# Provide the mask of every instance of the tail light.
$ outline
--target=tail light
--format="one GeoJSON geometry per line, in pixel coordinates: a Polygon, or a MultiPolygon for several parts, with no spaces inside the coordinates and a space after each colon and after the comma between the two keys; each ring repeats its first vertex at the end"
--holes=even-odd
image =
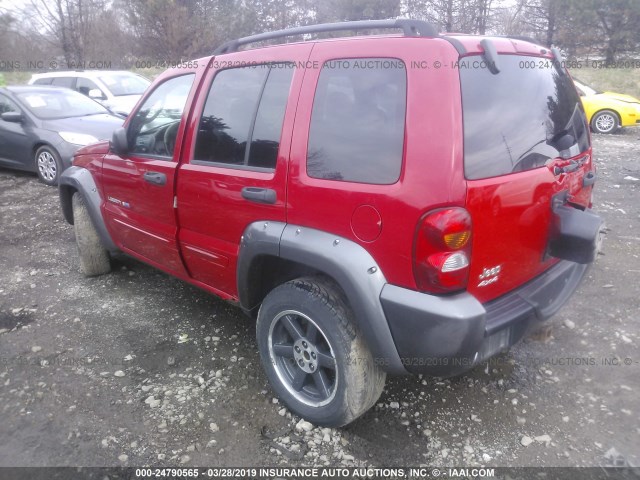
{"type": "Polygon", "coordinates": [[[418,289],[422,291],[433,293],[449,293],[465,289],[467,285],[469,270],[471,243],[471,218],[469,214],[464,208],[456,207],[435,210],[426,214],[420,219],[415,237],[413,262],[414,275],[418,289]]]}

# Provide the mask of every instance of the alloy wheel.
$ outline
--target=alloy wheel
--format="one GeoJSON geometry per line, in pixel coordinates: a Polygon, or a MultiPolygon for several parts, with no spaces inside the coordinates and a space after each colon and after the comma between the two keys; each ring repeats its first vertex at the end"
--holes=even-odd
{"type": "Polygon", "coordinates": [[[37,160],[37,164],[39,172],[42,178],[49,182],[53,182],[57,175],[57,165],[56,161],[54,157],[50,152],[45,150],[41,152],[38,156],[37,160]]]}
{"type": "Polygon", "coordinates": [[[335,396],[339,380],[335,356],[329,342],[324,334],[313,320],[303,313],[291,310],[280,312],[271,322],[268,339],[269,354],[277,375],[290,394],[306,405],[317,407],[325,405],[332,401],[335,396]]]}

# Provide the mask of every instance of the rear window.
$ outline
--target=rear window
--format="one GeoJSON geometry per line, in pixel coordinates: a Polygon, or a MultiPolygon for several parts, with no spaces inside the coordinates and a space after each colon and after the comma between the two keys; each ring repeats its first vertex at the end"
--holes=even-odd
{"type": "Polygon", "coordinates": [[[464,138],[465,176],[469,179],[480,179],[533,169],[544,165],[553,158],[574,156],[589,148],[589,140],[585,114],[578,95],[569,77],[557,69],[549,59],[511,55],[500,55],[499,60],[500,73],[492,74],[477,55],[460,60],[460,71],[464,125],[464,138]]]}

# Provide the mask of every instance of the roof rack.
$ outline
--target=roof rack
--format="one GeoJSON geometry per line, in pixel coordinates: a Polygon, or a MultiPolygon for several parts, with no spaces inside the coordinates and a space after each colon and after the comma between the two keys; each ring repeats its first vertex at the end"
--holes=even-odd
{"type": "Polygon", "coordinates": [[[375,20],[355,21],[321,24],[298,27],[259,34],[245,37],[227,42],[216,49],[213,54],[218,55],[235,52],[243,45],[279,38],[299,35],[340,31],[372,29],[402,29],[404,36],[423,37],[436,37],[439,35],[437,29],[431,24],[421,20],[403,19],[397,19],[393,20],[375,20]]]}

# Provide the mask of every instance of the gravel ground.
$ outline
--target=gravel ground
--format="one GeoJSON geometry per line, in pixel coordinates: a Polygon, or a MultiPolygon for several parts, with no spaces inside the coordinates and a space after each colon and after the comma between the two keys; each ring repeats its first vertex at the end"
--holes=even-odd
{"type": "Polygon", "coordinates": [[[56,190],[40,184],[33,176],[0,169],[0,466],[117,466],[121,465],[250,466],[310,465],[385,466],[590,466],[620,464],[640,465],[640,346],[639,241],[640,132],[630,129],[615,136],[593,136],[599,175],[595,204],[610,228],[602,255],[571,302],[543,329],[507,353],[461,377],[445,380],[414,377],[391,378],[377,406],[350,426],[340,429],[316,428],[290,414],[274,397],[260,366],[252,322],[237,309],[197,289],[129,258],[117,259],[113,274],[89,279],[80,274],[72,227],[63,221],[56,190]]]}

